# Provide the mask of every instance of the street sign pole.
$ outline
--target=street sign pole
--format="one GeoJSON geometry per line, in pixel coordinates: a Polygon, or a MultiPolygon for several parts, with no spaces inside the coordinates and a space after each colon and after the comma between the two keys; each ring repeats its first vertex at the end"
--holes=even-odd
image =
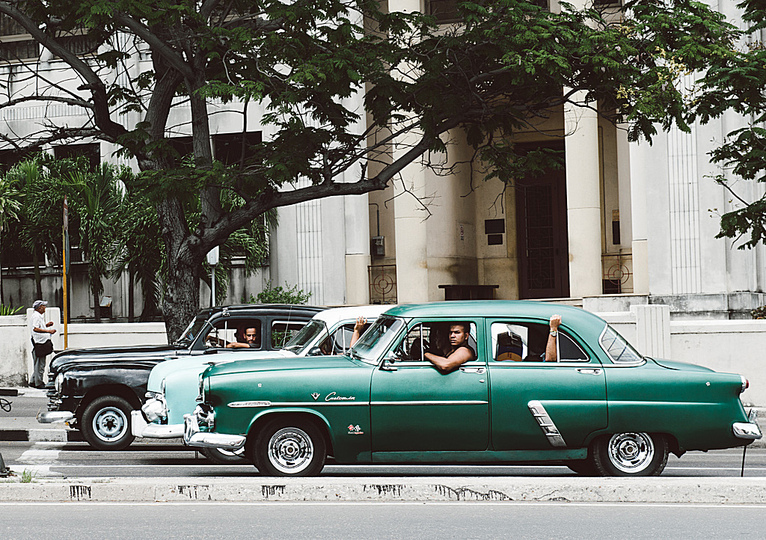
{"type": "Polygon", "coordinates": [[[67,267],[69,259],[68,224],[68,203],[67,198],[65,195],[63,205],[63,290],[63,318],[64,340],[64,349],[68,349],[68,298],[67,267]]]}

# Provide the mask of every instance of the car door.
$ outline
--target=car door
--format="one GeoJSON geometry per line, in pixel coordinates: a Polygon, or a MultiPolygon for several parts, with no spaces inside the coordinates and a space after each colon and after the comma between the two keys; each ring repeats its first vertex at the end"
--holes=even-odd
{"type": "Polygon", "coordinates": [[[604,370],[596,357],[578,337],[562,323],[557,338],[557,362],[545,362],[544,357],[549,328],[547,321],[497,319],[488,321],[488,348],[491,352],[488,364],[492,392],[491,411],[492,447],[496,450],[516,450],[566,448],[580,448],[588,434],[607,425],[606,387],[604,370]]]}
{"type": "Polygon", "coordinates": [[[423,351],[436,348],[449,324],[449,320],[412,321],[403,339],[392,349],[398,361],[385,363],[373,372],[371,384],[371,439],[373,458],[375,452],[417,451],[465,451],[486,450],[489,442],[489,415],[485,349],[483,340],[476,346],[475,337],[484,324],[480,321],[470,321],[470,332],[474,339],[473,347],[478,359],[464,364],[451,373],[441,374],[423,355],[423,351]]]}

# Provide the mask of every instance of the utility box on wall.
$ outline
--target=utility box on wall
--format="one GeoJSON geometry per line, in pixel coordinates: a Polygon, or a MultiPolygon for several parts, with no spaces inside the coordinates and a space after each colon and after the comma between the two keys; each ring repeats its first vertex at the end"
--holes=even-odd
{"type": "Polygon", "coordinates": [[[374,257],[385,257],[385,236],[375,236],[371,238],[371,255],[374,257]]]}

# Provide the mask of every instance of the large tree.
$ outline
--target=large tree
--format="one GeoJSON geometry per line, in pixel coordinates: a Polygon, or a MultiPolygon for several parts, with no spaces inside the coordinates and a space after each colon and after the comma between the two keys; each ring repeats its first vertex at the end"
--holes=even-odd
{"type": "Polygon", "coordinates": [[[384,189],[408,164],[444,152],[449,131],[464,129],[478,159],[491,166],[494,175],[508,181],[537,158],[533,155],[517,156],[508,140],[518,129],[528,129],[534,120],[571,101],[582,107],[598,101],[600,113],[631,124],[631,137],[654,134],[656,122],[686,126],[686,106],[674,83],[678,66],[700,71],[729,48],[731,29],[703,4],[682,0],[641,1],[627,6],[624,16],[608,18],[595,9],[578,12],[565,4],[558,15],[520,0],[478,0],[458,3],[462,24],[438,28],[430,16],[390,12],[378,0],[81,0],[75,3],[61,0],[0,0],[0,13],[11,18],[55,56],[71,68],[79,81],[77,88],[52,82],[31,65],[26,76],[43,78],[35,89],[7,95],[7,107],[38,100],[80,106],[89,119],[81,127],[51,123],[43,130],[21,140],[5,133],[8,143],[18,147],[35,146],[86,137],[112,142],[136,159],[141,172],[137,187],[153,198],[168,260],[163,309],[170,338],[176,337],[198,306],[201,261],[210,249],[269,209],[313,199],[384,189]],[[249,103],[261,104],[268,112],[260,119],[270,136],[247,150],[248,159],[227,168],[211,158],[209,105],[215,101],[245,111],[249,103]],[[170,111],[180,103],[189,106],[193,159],[182,160],[168,143],[170,111]],[[137,74],[123,68],[140,54],[149,55],[153,68],[137,74]],[[189,227],[184,202],[195,196],[202,202],[198,221],[189,227]],[[94,54],[75,54],[69,44],[82,33],[93,46],[94,54]],[[224,192],[237,194],[238,205],[222,205],[224,192]],[[364,91],[364,111],[350,97],[364,91]],[[343,173],[358,174],[356,182],[339,181],[343,173]]]}

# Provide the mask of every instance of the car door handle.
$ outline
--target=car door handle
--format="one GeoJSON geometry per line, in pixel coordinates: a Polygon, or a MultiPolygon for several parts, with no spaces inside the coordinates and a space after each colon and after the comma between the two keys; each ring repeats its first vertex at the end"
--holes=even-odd
{"type": "Polygon", "coordinates": [[[585,374],[597,376],[601,374],[603,369],[599,368],[577,368],[576,372],[583,374],[585,374]]]}
{"type": "Polygon", "coordinates": [[[464,367],[460,367],[460,371],[467,373],[474,373],[481,374],[485,373],[485,367],[478,367],[462,366],[464,367]]]}

